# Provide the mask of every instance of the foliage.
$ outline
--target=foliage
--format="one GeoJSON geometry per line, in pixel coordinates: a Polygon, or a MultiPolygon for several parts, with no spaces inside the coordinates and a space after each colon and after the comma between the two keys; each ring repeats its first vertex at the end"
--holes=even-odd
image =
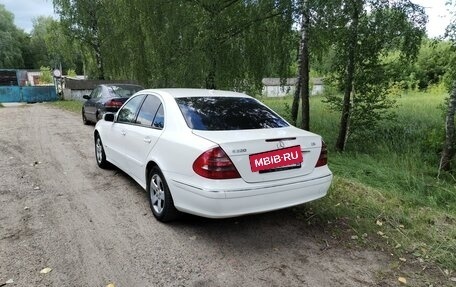
{"type": "Polygon", "coordinates": [[[51,22],[54,21],[51,17],[46,17],[42,16],[37,18],[33,19],[33,28],[31,32],[30,39],[30,45],[33,52],[34,58],[34,68],[45,66],[49,66],[56,67],[55,63],[52,63],[45,40],[45,38],[48,32],[48,26],[50,26],[51,22]]]}
{"type": "MultiPolygon", "coordinates": [[[[396,116],[395,112],[391,109],[396,106],[396,100],[389,96],[388,92],[384,87],[371,85],[369,86],[365,86],[363,94],[355,94],[352,101],[351,108],[350,128],[346,139],[353,139],[357,144],[366,140],[366,139],[373,138],[378,131],[378,127],[388,121],[394,120],[396,116]]],[[[323,102],[327,104],[331,110],[338,111],[342,111],[342,97],[337,94],[327,94],[327,95],[323,102]]]]}
{"type": "Polygon", "coordinates": [[[91,59],[86,59],[88,69],[92,71],[95,63],[97,72],[107,78],[131,78],[152,87],[201,87],[235,89],[243,91],[260,90],[262,77],[276,73],[287,77],[290,72],[291,54],[294,37],[292,29],[294,0],[278,1],[273,0],[257,1],[190,1],[186,0],[166,1],[162,0],[146,1],[130,1],[122,0],[110,1],[108,6],[104,1],[86,1],[53,0],[54,4],[67,34],[77,38],[84,48],[90,51],[91,59]]]}
{"type": "Polygon", "coordinates": [[[24,59],[22,55],[23,42],[27,41],[26,40],[23,31],[19,30],[14,24],[14,15],[10,12],[6,10],[4,5],[0,3],[0,68],[20,68],[24,66],[24,59]]]}
{"type": "Polygon", "coordinates": [[[76,43],[63,33],[62,27],[59,22],[49,17],[45,17],[41,16],[33,20],[33,29],[30,36],[30,43],[34,56],[34,67],[49,66],[56,68],[62,66],[66,68],[78,69],[78,71],[82,72],[82,58],[80,49],[77,48],[76,43]]]}
{"type": "Polygon", "coordinates": [[[387,93],[390,83],[385,67],[382,62],[382,57],[391,51],[399,51],[399,58],[406,60],[414,59],[420,47],[421,38],[425,33],[426,15],[423,8],[406,0],[398,1],[370,1],[357,0],[351,1],[332,16],[338,25],[335,32],[337,36],[334,44],[334,50],[338,51],[332,61],[333,73],[330,78],[333,83],[337,83],[344,92],[344,96],[341,103],[339,98],[333,96],[326,98],[331,108],[338,108],[342,114],[337,144],[338,150],[344,150],[346,142],[351,134],[363,135],[371,130],[379,121],[391,117],[384,111],[394,106],[394,101],[387,97],[387,93]]]}
{"type": "Polygon", "coordinates": [[[76,71],[73,69],[68,69],[67,74],[67,76],[72,77],[76,77],[77,75],[76,71]]]}
{"type": "MultiPolygon", "coordinates": [[[[351,235],[357,235],[360,242],[372,246],[380,243],[380,248],[390,248],[392,252],[398,256],[412,256],[415,260],[420,258],[428,264],[435,262],[443,268],[456,269],[455,251],[456,245],[454,229],[449,227],[456,222],[456,188],[454,178],[447,174],[442,174],[440,180],[436,178],[439,153],[429,146],[429,139],[436,137],[442,143],[442,107],[446,96],[438,87],[429,92],[405,92],[397,99],[396,118],[378,127],[370,140],[357,141],[355,145],[350,145],[345,153],[335,153],[332,149],[337,131],[338,113],[328,110],[328,106],[322,102],[323,97],[311,97],[311,116],[313,120],[313,130],[323,136],[329,147],[329,165],[335,176],[335,180],[328,196],[296,210],[305,220],[328,229],[336,234],[340,240],[344,241],[342,231],[349,227],[348,242],[351,235]],[[377,219],[384,223],[381,227],[376,224],[377,219]],[[379,230],[389,238],[378,235],[379,230]],[[362,237],[365,232],[368,237],[362,237]]],[[[292,97],[285,98],[262,98],[264,102],[282,115],[286,111],[285,107],[292,102],[292,97]]]]}
{"type": "MultiPolygon", "coordinates": [[[[106,2],[99,0],[81,0],[77,1],[67,0],[53,0],[54,8],[59,15],[61,24],[60,29],[67,37],[76,39],[79,42],[80,46],[85,48],[86,63],[91,62],[86,57],[90,57],[95,60],[96,69],[90,69],[95,73],[94,76],[100,79],[104,79],[104,65],[101,48],[104,40],[100,31],[100,26],[105,25],[107,29],[112,24],[107,21],[111,17],[116,18],[116,14],[109,15],[105,13],[106,2]]],[[[110,36],[107,32],[104,37],[110,36]]],[[[125,31],[127,34],[131,31],[125,31]]]]}
{"type": "Polygon", "coordinates": [[[50,104],[61,109],[66,110],[79,114],[81,113],[82,105],[84,104],[80,101],[72,100],[59,100],[61,101],[56,101],[48,103],[50,104]]]}
{"type": "Polygon", "coordinates": [[[40,83],[43,84],[48,84],[53,82],[53,78],[52,74],[51,69],[50,67],[41,66],[40,69],[40,74],[41,72],[40,79],[40,83]]]}
{"type": "Polygon", "coordinates": [[[405,61],[400,57],[399,51],[394,51],[389,53],[383,57],[382,61],[385,66],[387,75],[389,82],[400,83],[402,89],[417,89],[424,90],[429,86],[438,84],[442,81],[446,73],[450,58],[448,55],[451,53],[451,45],[448,41],[442,40],[432,40],[426,39],[421,45],[421,46],[415,62],[405,61]]]}

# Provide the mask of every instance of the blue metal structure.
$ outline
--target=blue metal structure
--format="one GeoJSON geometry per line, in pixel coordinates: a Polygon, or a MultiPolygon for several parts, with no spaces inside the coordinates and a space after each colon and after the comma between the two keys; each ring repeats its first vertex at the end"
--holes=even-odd
{"type": "Polygon", "coordinates": [[[53,101],[58,100],[55,87],[53,86],[26,86],[22,85],[27,81],[23,79],[26,78],[27,72],[23,70],[0,70],[0,73],[4,75],[1,77],[0,90],[0,103],[5,102],[26,102],[30,103],[34,102],[53,101]]]}
{"type": "Polygon", "coordinates": [[[22,101],[25,102],[37,102],[54,101],[58,100],[57,94],[54,86],[23,86],[25,87],[21,87],[22,93],[22,101]]]}
{"type": "Polygon", "coordinates": [[[20,102],[22,101],[21,92],[21,87],[17,86],[0,86],[0,103],[3,102],[20,102]]]}

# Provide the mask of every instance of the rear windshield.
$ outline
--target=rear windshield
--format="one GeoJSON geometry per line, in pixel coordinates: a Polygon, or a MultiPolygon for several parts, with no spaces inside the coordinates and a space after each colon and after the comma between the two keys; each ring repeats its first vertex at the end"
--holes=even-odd
{"type": "Polygon", "coordinates": [[[234,130],[257,129],[288,127],[287,123],[270,109],[262,105],[252,98],[226,97],[188,97],[184,98],[175,98],[187,123],[191,129],[202,130],[234,130]]]}
{"type": "Polygon", "coordinates": [[[107,88],[111,97],[117,97],[128,98],[137,92],[144,89],[142,88],[144,87],[133,85],[110,85],[112,86],[107,86],[107,88]]]}

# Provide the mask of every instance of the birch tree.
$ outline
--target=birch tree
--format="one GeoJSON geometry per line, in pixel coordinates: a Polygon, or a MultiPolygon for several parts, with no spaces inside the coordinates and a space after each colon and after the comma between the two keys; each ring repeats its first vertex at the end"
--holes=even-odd
{"type": "Polygon", "coordinates": [[[456,82],[453,82],[452,86],[452,90],[449,97],[446,115],[445,124],[445,139],[440,161],[439,171],[441,170],[446,171],[450,171],[452,167],[451,164],[456,152],[456,131],[455,124],[456,102],[456,82]]]}
{"type": "MultiPolygon", "coordinates": [[[[455,125],[456,103],[456,72],[454,67],[456,67],[456,18],[453,18],[451,22],[446,29],[445,36],[449,39],[453,46],[450,56],[450,60],[448,65],[446,74],[448,79],[451,83],[450,90],[450,95],[447,104],[445,123],[445,138],[441,155],[439,167],[439,171],[452,171],[452,162],[456,153],[456,129],[455,125]]],[[[450,9],[454,9],[456,5],[453,1],[448,1],[447,5],[448,5],[450,9]]]]}
{"type": "Polygon", "coordinates": [[[309,65],[310,59],[309,45],[310,23],[310,5],[309,0],[302,0],[301,11],[301,30],[300,45],[298,61],[298,74],[295,92],[292,107],[292,120],[295,125],[297,125],[297,119],[299,103],[300,98],[302,103],[301,110],[301,122],[300,127],[306,130],[310,130],[310,110],[309,103],[310,81],[309,72],[310,70],[309,65]]]}
{"type": "Polygon", "coordinates": [[[332,109],[341,111],[340,125],[336,145],[336,150],[341,151],[345,149],[348,138],[355,133],[371,132],[379,122],[389,116],[388,110],[394,106],[394,102],[387,97],[388,82],[383,65],[380,60],[382,55],[392,50],[400,51],[402,59],[412,60],[418,52],[422,38],[425,34],[425,26],[427,19],[423,7],[414,4],[408,0],[393,1],[375,0],[347,0],[342,3],[341,9],[335,12],[335,16],[339,19],[334,46],[337,54],[334,60],[335,80],[343,90],[343,98],[332,95],[328,97],[326,101],[332,109]]]}

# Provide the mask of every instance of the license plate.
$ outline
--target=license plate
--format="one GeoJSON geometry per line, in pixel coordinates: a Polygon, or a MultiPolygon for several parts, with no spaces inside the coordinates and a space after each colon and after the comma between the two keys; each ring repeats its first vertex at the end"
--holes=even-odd
{"type": "Polygon", "coordinates": [[[303,162],[303,158],[300,146],[299,145],[286,148],[271,151],[255,154],[249,155],[250,164],[252,172],[255,172],[263,170],[267,170],[287,166],[299,164],[303,162]]]}

